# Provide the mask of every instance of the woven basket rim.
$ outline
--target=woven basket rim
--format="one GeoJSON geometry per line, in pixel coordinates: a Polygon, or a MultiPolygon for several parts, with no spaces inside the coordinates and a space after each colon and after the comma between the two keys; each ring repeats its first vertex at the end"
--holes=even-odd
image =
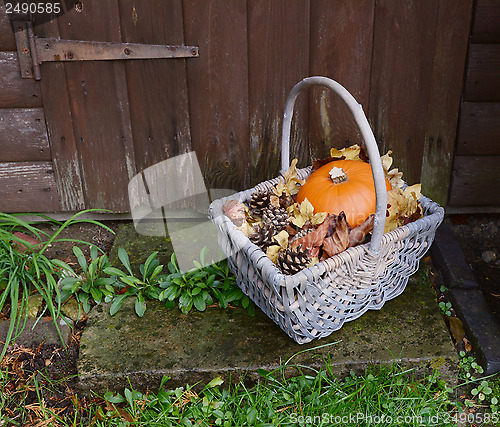
{"type": "MultiPolygon", "coordinates": [[[[364,253],[369,252],[369,242],[351,247],[329,258],[319,262],[292,275],[283,274],[261,248],[256,245],[241,231],[236,229],[235,224],[223,213],[222,208],[227,200],[237,200],[244,203],[249,199],[249,195],[265,186],[274,185],[279,181],[280,175],[278,177],[262,182],[251,188],[213,201],[210,206],[209,213],[212,220],[217,216],[221,218],[220,225],[228,229],[232,234],[241,233],[241,239],[246,239],[245,245],[251,257],[257,259],[262,268],[272,271],[275,285],[284,286],[297,286],[303,283],[303,275],[317,277],[327,271],[332,271],[337,263],[342,263],[344,259],[359,252],[364,253]]],[[[424,207],[424,217],[383,234],[382,246],[392,241],[398,241],[425,228],[426,223],[430,221],[438,223],[444,218],[444,209],[437,203],[422,195],[419,200],[424,207]]],[[[310,174],[311,166],[297,170],[300,175],[310,174]]]]}

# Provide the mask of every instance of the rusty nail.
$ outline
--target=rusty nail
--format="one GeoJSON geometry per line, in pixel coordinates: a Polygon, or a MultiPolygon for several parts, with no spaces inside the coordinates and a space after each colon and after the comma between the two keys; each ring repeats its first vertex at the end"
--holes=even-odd
{"type": "Polygon", "coordinates": [[[74,56],[72,52],[71,51],[67,53],[67,58],[69,59],[73,59],[74,56]]]}
{"type": "Polygon", "coordinates": [[[125,48],[124,51],[125,54],[128,55],[132,52],[131,51],[129,48],[125,48]]]}
{"type": "Polygon", "coordinates": [[[192,55],[196,55],[197,53],[196,49],[195,48],[191,49],[191,51],[192,55]]]}
{"type": "Polygon", "coordinates": [[[22,52],[26,54],[28,54],[28,52],[29,52],[27,48],[26,47],[22,49],[22,52]]]}

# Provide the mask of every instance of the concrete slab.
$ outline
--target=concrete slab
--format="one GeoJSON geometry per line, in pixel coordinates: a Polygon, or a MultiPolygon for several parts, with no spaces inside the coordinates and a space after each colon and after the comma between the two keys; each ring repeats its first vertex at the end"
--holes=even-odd
{"type": "MultiPolygon", "coordinates": [[[[51,317],[43,317],[37,323],[35,318],[28,318],[23,331],[14,340],[17,345],[30,348],[36,348],[42,343],[48,346],[54,345],[61,346],[63,341],[68,344],[71,337],[72,328],[64,321],[61,319],[58,326],[62,337],[62,342],[53,320],[51,317]]],[[[5,342],[7,336],[10,320],[5,320],[0,322],[0,341],[1,343],[5,342]]]]}
{"type": "Polygon", "coordinates": [[[79,381],[78,388],[83,392],[91,389],[95,391],[119,390],[131,383],[135,388],[156,390],[163,375],[170,377],[169,387],[208,381],[220,374],[227,380],[235,381],[243,377],[250,382],[258,377],[258,369],[275,369],[291,358],[289,366],[297,364],[317,368],[323,365],[325,358],[330,358],[337,375],[347,374],[351,369],[362,370],[370,363],[389,363],[395,360],[413,366],[430,366],[440,369],[444,376],[450,375],[458,358],[447,329],[438,308],[434,290],[424,284],[425,280],[421,275],[413,277],[404,293],[394,300],[387,302],[381,310],[368,312],[358,319],[345,325],[328,337],[302,346],[295,343],[280,328],[258,309],[255,317],[250,317],[245,310],[209,308],[203,313],[193,311],[185,315],[176,310],[166,310],[161,302],[148,302],[146,314],[141,319],[134,314],[133,300],[126,301],[120,311],[113,317],[109,316],[109,307],[102,305],[92,310],[81,339],[78,366],[79,381]]]}

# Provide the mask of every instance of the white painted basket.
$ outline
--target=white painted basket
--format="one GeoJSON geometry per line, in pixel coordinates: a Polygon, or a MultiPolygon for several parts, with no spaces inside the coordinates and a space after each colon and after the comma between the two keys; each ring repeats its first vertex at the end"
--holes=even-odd
{"type": "MultiPolygon", "coordinates": [[[[292,275],[284,275],[257,245],[252,243],[223,213],[223,205],[231,198],[245,203],[250,200],[252,193],[275,186],[281,178],[265,181],[250,189],[212,202],[209,212],[212,220],[218,229],[220,246],[228,258],[229,265],[241,289],[247,295],[297,343],[304,344],[316,338],[322,338],[341,328],[344,322],[354,320],[370,309],[380,309],[386,301],[396,297],[404,291],[409,277],[418,269],[418,262],[431,246],[436,230],[444,216],[444,209],[423,195],[420,201],[425,214],[423,218],[383,234],[387,202],[385,179],[377,144],[362,108],[344,87],[327,77],[309,77],[298,83],[289,94],[286,104],[283,125],[282,148],[282,172],[289,168],[289,143],[291,122],[295,101],[300,91],[313,85],[320,85],[332,89],[344,100],[351,110],[362,134],[372,169],[377,200],[374,225],[371,241],[366,244],[352,247],[326,260],[292,275]]],[[[298,170],[298,178],[303,179],[310,175],[311,167],[298,170]]]]}

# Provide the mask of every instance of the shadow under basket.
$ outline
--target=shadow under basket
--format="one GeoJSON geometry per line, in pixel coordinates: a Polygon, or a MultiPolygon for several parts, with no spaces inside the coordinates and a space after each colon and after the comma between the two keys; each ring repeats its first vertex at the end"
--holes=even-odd
{"type": "MultiPolygon", "coordinates": [[[[352,110],[364,139],[374,177],[377,205],[371,242],[353,247],[292,275],[284,275],[261,249],[250,241],[222,211],[227,200],[236,200],[244,203],[250,201],[252,193],[268,189],[279,183],[280,177],[263,182],[252,188],[212,202],[209,211],[210,216],[217,228],[219,245],[228,258],[229,267],[236,277],[238,285],[249,298],[293,339],[300,344],[308,343],[314,339],[326,337],[343,326],[344,322],[354,320],[369,310],[381,309],[385,302],[398,296],[403,292],[410,276],[418,269],[419,261],[431,246],[437,228],[444,218],[444,209],[436,203],[422,195],[420,201],[424,216],[420,219],[383,234],[387,202],[383,169],[375,140],[362,109],[345,89],[333,80],[323,77],[309,77],[296,85],[288,97],[283,125],[282,156],[282,172],[288,168],[288,147],[291,118],[296,97],[302,89],[317,84],[330,88],[337,92],[352,110]]],[[[308,167],[298,170],[298,178],[306,179],[312,170],[308,167]]]]}

